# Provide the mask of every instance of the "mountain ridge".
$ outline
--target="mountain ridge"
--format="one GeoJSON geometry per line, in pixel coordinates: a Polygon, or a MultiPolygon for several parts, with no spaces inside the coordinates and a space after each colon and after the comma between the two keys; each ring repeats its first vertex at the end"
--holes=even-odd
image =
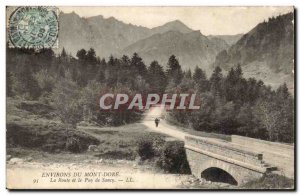
{"type": "Polygon", "coordinates": [[[166,65],[166,58],[173,54],[178,55],[179,59],[183,65],[183,68],[192,68],[199,65],[206,69],[209,63],[212,63],[212,56],[216,54],[220,49],[225,49],[229,46],[222,39],[214,39],[210,40],[206,36],[202,34],[200,30],[195,31],[187,26],[179,20],[170,21],[158,27],[150,28],[129,24],[120,21],[113,17],[105,18],[101,15],[85,18],[81,17],[74,12],[66,14],[62,13],[60,15],[60,26],[61,26],[59,34],[60,44],[63,47],[74,56],[76,56],[77,51],[83,48],[87,50],[92,47],[100,57],[104,57],[106,58],[112,55],[119,57],[124,54],[131,55],[135,52],[139,54],[145,60],[146,64],[150,64],[151,61],[156,60],[163,65],[166,65]],[[156,40],[156,46],[148,41],[147,44],[152,48],[151,52],[149,47],[148,52],[145,56],[146,49],[140,46],[136,46],[143,40],[153,38],[156,40]],[[167,49],[165,51],[160,50],[159,54],[154,52],[155,47],[167,49]],[[161,39],[167,38],[168,41],[161,40],[157,40],[161,35],[161,39]],[[181,45],[175,42],[180,38],[181,45]],[[208,50],[203,48],[208,45],[210,46],[208,50]],[[135,46],[139,47],[136,49],[132,48],[135,46]],[[196,51],[191,51],[192,47],[196,51]],[[197,46],[194,44],[196,43],[200,44],[197,46]],[[175,43],[177,48],[173,47],[175,43]],[[131,48],[130,52],[126,50],[131,48]],[[207,53],[211,51],[211,55],[207,53]]]}
{"type": "MultiPolygon", "coordinates": [[[[289,83],[290,89],[293,89],[293,85],[294,55],[294,16],[292,12],[290,13],[271,18],[267,21],[262,22],[257,25],[247,33],[242,36],[238,41],[226,50],[221,51],[216,57],[213,67],[218,66],[228,71],[230,68],[239,64],[243,67],[246,75],[256,75],[255,77],[272,84],[272,83],[281,83],[285,82],[289,83]],[[278,82],[272,81],[272,77],[279,78],[285,78],[278,82]],[[256,66],[258,63],[260,66],[254,70],[251,66],[256,66]],[[283,75],[290,75],[287,77],[283,76],[277,77],[276,75],[283,75]]],[[[274,87],[279,86],[275,84],[274,87]]]]}
{"type": "Polygon", "coordinates": [[[129,46],[122,51],[127,54],[138,52],[140,56],[144,59],[146,63],[150,63],[152,60],[156,60],[162,64],[160,65],[166,66],[169,56],[174,54],[178,58],[180,63],[184,69],[193,69],[198,66],[205,70],[208,70],[210,65],[213,61],[216,54],[223,49],[226,49],[228,46],[226,42],[222,40],[210,40],[199,31],[194,31],[187,33],[183,33],[176,31],[170,31],[160,34],[155,34],[147,38],[140,40],[129,46]]]}

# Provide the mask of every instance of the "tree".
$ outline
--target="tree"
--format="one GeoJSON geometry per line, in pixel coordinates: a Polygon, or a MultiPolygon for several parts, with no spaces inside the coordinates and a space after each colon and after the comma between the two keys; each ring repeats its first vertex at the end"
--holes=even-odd
{"type": "Polygon", "coordinates": [[[90,48],[87,53],[86,56],[86,60],[89,62],[87,63],[93,64],[97,63],[97,59],[95,51],[93,48],[90,48]]]}
{"type": "Polygon", "coordinates": [[[131,85],[134,81],[133,82],[134,78],[132,76],[132,69],[130,67],[131,61],[128,56],[124,55],[123,55],[120,61],[120,67],[118,77],[119,77],[118,81],[123,84],[126,84],[131,85]]]}
{"type": "Polygon", "coordinates": [[[67,54],[64,47],[63,48],[60,56],[63,58],[67,57],[67,54]]]}
{"type": "Polygon", "coordinates": [[[266,130],[268,134],[268,138],[270,141],[289,142],[293,142],[294,136],[294,107],[293,100],[290,96],[286,91],[284,84],[277,90],[276,96],[275,94],[272,99],[261,99],[256,103],[255,107],[256,113],[256,117],[260,119],[266,130]],[[284,95],[280,96],[279,94],[284,95]]]}
{"type": "Polygon", "coordinates": [[[211,76],[209,81],[210,83],[210,91],[215,95],[222,95],[222,81],[223,79],[222,70],[218,65],[214,70],[211,76]]]}
{"type": "Polygon", "coordinates": [[[192,74],[190,69],[187,69],[189,70],[185,72],[184,77],[191,79],[192,78],[192,74]]]}
{"type": "Polygon", "coordinates": [[[6,94],[9,98],[10,97],[14,95],[13,90],[13,86],[14,78],[13,74],[9,71],[7,71],[6,74],[6,94]]]}
{"type": "Polygon", "coordinates": [[[102,88],[101,84],[94,80],[88,82],[87,86],[83,88],[81,97],[83,108],[83,119],[86,121],[93,121],[98,122],[97,120],[97,116],[99,108],[99,103],[98,97],[99,99],[99,94],[102,88]]]}
{"type": "Polygon", "coordinates": [[[147,69],[141,57],[138,57],[140,56],[136,53],[134,53],[131,59],[131,66],[134,70],[135,68],[136,73],[140,75],[144,78],[146,77],[147,73],[147,69]]]}
{"type": "Polygon", "coordinates": [[[251,137],[255,137],[261,139],[268,139],[267,134],[267,132],[262,123],[260,118],[255,117],[255,114],[254,107],[250,104],[247,103],[240,107],[239,112],[236,117],[236,121],[239,123],[239,127],[237,128],[236,133],[237,134],[244,136],[251,137]]]}
{"type": "Polygon", "coordinates": [[[87,53],[86,56],[87,68],[86,73],[87,75],[85,76],[89,79],[87,80],[93,80],[96,76],[98,71],[97,60],[96,54],[94,49],[92,48],[90,48],[87,53]]]}
{"type": "Polygon", "coordinates": [[[79,86],[73,81],[69,72],[67,72],[65,78],[62,78],[57,82],[53,91],[52,97],[57,116],[61,119],[62,122],[66,125],[67,129],[74,128],[76,128],[77,123],[82,120],[83,112],[83,106],[81,101],[81,97],[82,95],[79,86]]]}
{"type": "Polygon", "coordinates": [[[37,81],[40,88],[43,92],[48,92],[46,93],[52,92],[52,90],[55,84],[55,80],[56,81],[54,77],[50,75],[48,71],[44,69],[40,70],[42,71],[37,72],[34,76],[37,81]]]}
{"type": "Polygon", "coordinates": [[[204,92],[208,90],[209,90],[209,85],[205,72],[197,66],[195,67],[197,68],[195,68],[193,76],[192,75],[193,80],[195,83],[197,87],[200,91],[200,92],[204,92]]]}
{"type": "Polygon", "coordinates": [[[285,82],[284,84],[279,86],[276,92],[276,95],[279,101],[283,101],[288,99],[290,96],[290,94],[288,90],[287,85],[285,82]]]}
{"type": "Polygon", "coordinates": [[[107,85],[111,87],[116,86],[116,85],[118,81],[118,71],[119,69],[117,59],[115,59],[112,55],[111,57],[110,55],[109,60],[107,63],[107,67],[105,71],[105,76],[107,85]]]}
{"type": "Polygon", "coordinates": [[[149,83],[151,92],[156,93],[163,93],[167,84],[167,79],[165,74],[161,65],[159,65],[157,61],[152,61],[148,69],[148,71],[147,82],[149,83]]]}
{"type": "Polygon", "coordinates": [[[177,85],[180,83],[183,77],[183,73],[180,65],[175,55],[171,55],[168,61],[167,65],[167,69],[166,71],[169,82],[172,81],[177,85]]]}
{"type": "Polygon", "coordinates": [[[77,56],[79,60],[85,60],[86,59],[86,55],[87,53],[85,49],[82,49],[78,51],[76,55],[76,58],[77,56]]]}
{"type": "Polygon", "coordinates": [[[37,99],[40,95],[40,89],[37,80],[34,78],[33,73],[33,72],[30,66],[26,65],[21,65],[19,68],[17,73],[15,77],[14,76],[15,80],[13,83],[13,92],[18,95],[23,95],[25,98],[30,99],[37,99]]]}
{"type": "Polygon", "coordinates": [[[247,99],[246,95],[247,85],[247,81],[241,76],[243,75],[242,70],[240,65],[238,64],[239,65],[235,68],[231,68],[224,82],[224,94],[227,100],[227,101],[231,101],[238,102],[242,104],[247,99]]]}

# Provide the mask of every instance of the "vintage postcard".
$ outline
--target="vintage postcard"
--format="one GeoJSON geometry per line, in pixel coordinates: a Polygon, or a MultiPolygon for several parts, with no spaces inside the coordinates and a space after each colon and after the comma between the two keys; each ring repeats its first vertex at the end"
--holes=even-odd
{"type": "Polygon", "coordinates": [[[8,190],[25,189],[139,189],[236,190],[295,190],[295,89],[295,62],[294,58],[295,44],[294,7],[97,7],[37,6],[6,6],[6,186],[8,190]]]}

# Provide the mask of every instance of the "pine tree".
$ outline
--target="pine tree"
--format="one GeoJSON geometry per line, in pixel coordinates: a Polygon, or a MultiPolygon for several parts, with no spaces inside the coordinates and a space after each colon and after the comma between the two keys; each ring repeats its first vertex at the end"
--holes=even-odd
{"type": "Polygon", "coordinates": [[[63,48],[60,56],[63,58],[67,57],[67,54],[64,47],[63,48]]]}
{"type": "Polygon", "coordinates": [[[163,93],[167,84],[167,79],[163,70],[163,67],[160,65],[159,65],[157,61],[152,61],[148,69],[148,71],[147,82],[149,83],[151,92],[156,93],[163,93]]]}
{"type": "Polygon", "coordinates": [[[192,74],[190,69],[189,69],[185,72],[184,76],[189,79],[193,78],[192,77],[192,74]]]}
{"type": "Polygon", "coordinates": [[[213,73],[210,78],[210,88],[211,92],[215,95],[222,95],[222,79],[223,81],[222,69],[218,66],[214,69],[213,73]]]}
{"type": "Polygon", "coordinates": [[[195,67],[197,68],[195,68],[193,76],[192,75],[193,80],[200,91],[200,92],[204,92],[208,90],[209,84],[207,79],[206,74],[204,71],[197,66],[195,67]]]}
{"type": "Polygon", "coordinates": [[[180,65],[175,55],[171,55],[168,61],[167,65],[167,69],[166,71],[169,82],[172,81],[177,85],[180,83],[183,77],[183,73],[180,65]]]}
{"type": "Polygon", "coordinates": [[[76,55],[76,58],[77,56],[79,60],[85,60],[86,59],[86,55],[87,53],[85,49],[82,49],[78,51],[76,55]]]}
{"type": "Polygon", "coordinates": [[[16,80],[14,83],[14,91],[19,95],[23,95],[27,98],[32,99],[37,99],[40,95],[41,91],[39,87],[38,83],[35,79],[33,75],[33,72],[30,66],[24,65],[22,66],[20,66],[17,74],[16,75],[16,80]]]}
{"type": "Polygon", "coordinates": [[[88,63],[93,64],[97,63],[97,59],[95,51],[93,48],[90,48],[87,53],[86,56],[86,60],[87,58],[88,63]]]}
{"type": "Polygon", "coordinates": [[[146,66],[143,61],[141,57],[136,53],[134,53],[131,59],[131,66],[134,70],[135,68],[135,72],[144,78],[147,74],[147,70],[146,66]]]}

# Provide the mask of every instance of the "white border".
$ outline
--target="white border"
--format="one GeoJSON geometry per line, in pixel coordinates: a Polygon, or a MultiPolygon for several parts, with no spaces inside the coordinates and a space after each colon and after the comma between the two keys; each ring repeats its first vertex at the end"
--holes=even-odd
{"type": "MultiPolygon", "coordinates": [[[[0,43],[2,44],[0,49],[0,58],[1,62],[0,69],[1,76],[0,77],[0,108],[0,126],[2,131],[2,135],[0,139],[1,146],[0,153],[1,157],[0,164],[1,169],[0,182],[0,193],[5,194],[12,193],[5,189],[6,183],[5,185],[6,180],[5,175],[6,172],[5,167],[5,135],[6,123],[5,119],[6,113],[5,109],[6,103],[5,104],[6,90],[5,82],[6,62],[5,63],[6,56],[5,52],[6,44],[6,14],[5,10],[7,5],[52,5],[57,6],[61,5],[70,6],[132,6],[200,6],[268,6],[289,6],[293,5],[299,9],[300,5],[300,1],[292,0],[275,0],[271,1],[263,0],[229,0],[225,1],[219,0],[208,0],[204,1],[196,0],[174,0],[170,1],[154,0],[149,1],[133,0],[105,0],[107,1],[99,0],[84,0],[86,1],[78,0],[66,1],[62,2],[62,0],[53,0],[49,1],[43,0],[4,0],[0,2],[1,6],[1,18],[0,22],[1,30],[0,43]]],[[[62,194],[66,192],[48,192],[48,194],[62,194]]],[[[151,192],[156,194],[173,193],[175,192],[151,192]]],[[[214,194],[218,192],[208,192],[200,191],[201,194],[206,193],[214,194]]],[[[102,191],[96,193],[106,194],[113,193],[109,192],[102,191]]],[[[129,191],[128,193],[147,193],[145,192],[133,192],[129,191]]],[[[236,192],[238,194],[246,193],[249,194],[249,192],[236,192]]],[[[297,80],[297,91],[299,91],[299,84],[297,80]]],[[[299,140],[299,131],[297,134],[297,140],[299,140]]],[[[45,192],[37,192],[34,194],[41,194],[45,192]]],[[[297,69],[297,74],[299,78],[299,69],[297,69]]],[[[120,194],[126,192],[113,192],[120,194]]],[[[75,192],[82,194],[87,192],[75,192]]],[[[299,49],[297,52],[297,56],[299,56],[299,49]]],[[[299,182],[297,182],[297,186],[299,189],[299,182]]],[[[297,21],[297,26],[299,25],[298,18],[297,21]]],[[[297,122],[299,118],[299,115],[297,115],[297,122]]],[[[67,193],[76,193],[72,191],[67,193]]],[[[283,192],[284,194],[288,194],[288,192],[283,192]]],[[[189,193],[188,191],[182,193],[189,193]]],[[[257,192],[250,192],[251,194],[257,192]]],[[[296,36],[298,37],[298,31],[296,36]]],[[[299,99],[299,95],[297,101],[297,103],[299,99]]],[[[300,154],[297,152],[297,156],[300,154]]],[[[299,171],[297,175],[299,177],[299,171]]],[[[25,192],[28,193],[33,193],[31,192],[25,192]]],[[[298,111],[299,104],[297,108],[298,111]]],[[[298,46],[298,40],[297,43],[298,46]]]]}

